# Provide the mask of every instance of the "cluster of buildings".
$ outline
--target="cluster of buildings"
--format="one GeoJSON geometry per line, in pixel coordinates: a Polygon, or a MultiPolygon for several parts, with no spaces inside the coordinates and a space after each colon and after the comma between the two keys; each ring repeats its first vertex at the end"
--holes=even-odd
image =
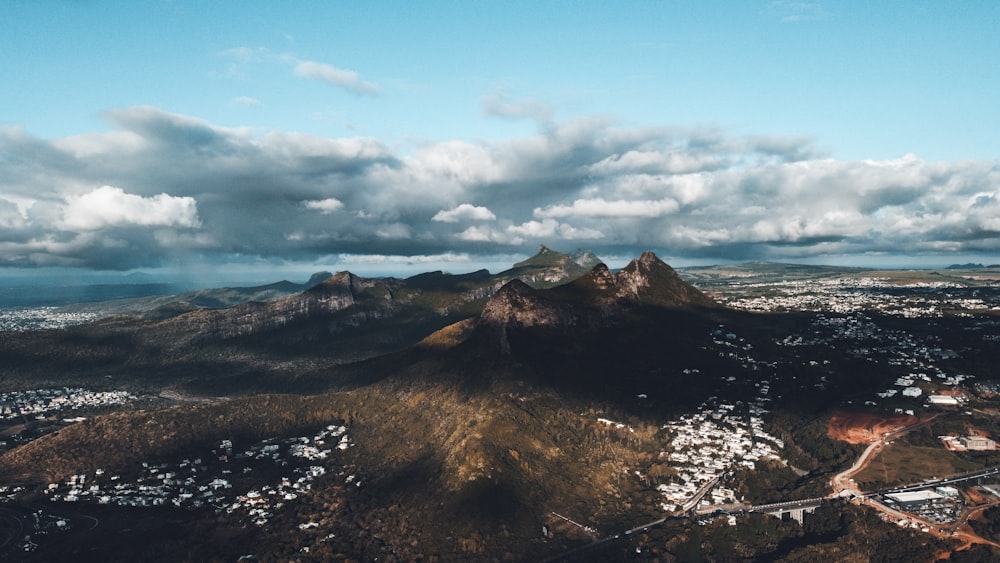
{"type": "Polygon", "coordinates": [[[985,301],[978,292],[963,285],[945,282],[897,284],[887,278],[873,277],[839,277],[830,279],[820,279],[733,284],[722,299],[729,307],[756,312],[812,311],[843,314],[875,310],[887,314],[910,318],[943,316],[945,308],[952,314],[969,315],[976,312],[1000,308],[1000,303],[985,301]],[[969,295],[958,295],[967,291],[969,295]]]}
{"type": "Polygon", "coordinates": [[[944,444],[947,449],[955,451],[992,451],[996,449],[996,442],[989,437],[976,435],[972,436],[957,436],[948,435],[938,437],[944,444]]]}
{"type": "Polygon", "coordinates": [[[924,490],[890,493],[881,496],[881,502],[886,506],[895,510],[917,516],[923,520],[941,524],[955,522],[964,506],[964,502],[958,490],[953,487],[943,486],[930,490],[924,490]]]}
{"type": "Polygon", "coordinates": [[[99,468],[92,475],[82,474],[70,476],[65,482],[50,485],[45,493],[52,501],[89,502],[133,507],[170,506],[192,509],[213,509],[218,513],[243,515],[256,526],[264,526],[277,511],[311,489],[314,480],[335,471],[345,484],[361,485],[354,475],[350,475],[334,460],[336,452],[345,450],[352,446],[346,427],[331,425],[312,436],[283,439],[269,439],[237,450],[231,440],[225,440],[203,457],[171,463],[153,464],[144,462],[138,475],[131,478],[108,474],[99,468]],[[261,479],[255,473],[273,474],[276,466],[284,476],[276,482],[260,486],[261,479]]]}
{"type": "MultiPolygon", "coordinates": [[[[957,352],[936,345],[932,342],[922,342],[908,332],[880,327],[868,314],[858,312],[842,316],[817,315],[806,334],[786,337],[776,343],[785,347],[834,345],[846,350],[847,354],[870,361],[883,360],[887,365],[910,372],[895,379],[893,386],[877,393],[876,397],[865,404],[873,406],[884,400],[893,400],[897,405],[902,400],[926,406],[959,406],[967,400],[961,393],[935,394],[929,392],[944,387],[956,387],[974,377],[966,374],[946,373],[939,365],[942,360],[951,360],[959,357],[957,352]]],[[[896,408],[897,413],[913,414],[912,409],[896,408]]]]}
{"type": "Polygon", "coordinates": [[[4,393],[0,393],[0,420],[15,420],[23,417],[44,418],[56,413],[81,409],[122,405],[137,399],[131,393],[124,391],[92,391],[81,388],[62,388],[58,389],[42,389],[4,393]]]}
{"type": "MultiPolygon", "coordinates": [[[[660,457],[668,460],[676,475],[671,482],[658,485],[657,489],[664,496],[663,509],[667,512],[672,512],[689,500],[701,486],[720,476],[740,469],[753,470],[759,460],[782,460],[776,451],[784,447],[783,441],[765,432],[760,415],[767,412],[755,405],[723,404],[713,397],[702,404],[697,414],[682,416],[679,420],[663,425],[672,437],[667,451],[661,452],[660,457]]],[[[721,505],[737,502],[734,491],[724,486],[716,486],[706,495],[712,505],[721,505]]]]}

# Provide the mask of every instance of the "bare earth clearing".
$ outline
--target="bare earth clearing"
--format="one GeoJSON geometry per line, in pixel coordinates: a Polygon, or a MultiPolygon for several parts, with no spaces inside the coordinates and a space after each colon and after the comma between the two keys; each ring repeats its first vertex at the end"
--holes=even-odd
{"type": "Polygon", "coordinates": [[[828,435],[835,440],[845,441],[852,444],[868,444],[897,429],[913,425],[921,421],[915,416],[909,415],[899,415],[887,416],[870,413],[838,411],[832,415],[828,424],[828,435]]]}

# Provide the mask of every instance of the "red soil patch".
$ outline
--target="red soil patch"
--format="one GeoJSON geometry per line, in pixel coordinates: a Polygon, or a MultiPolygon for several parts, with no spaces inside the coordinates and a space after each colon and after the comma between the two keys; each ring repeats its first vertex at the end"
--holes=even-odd
{"type": "MultiPolygon", "coordinates": [[[[966,494],[969,498],[970,503],[973,505],[985,504],[987,500],[983,495],[971,487],[970,489],[965,490],[966,494]]],[[[969,518],[971,520],[978,518],[983,513],[978,513],[969,518]]]]}
{"type": "Polygon", "coordinates": [[[831,438],[854,444],[865,444],[873,442],[884,434],[903,427],[918,423],[919,419],[915,416],[909,415],[896,415],[888,416],[871,413],[838,411],[832,415],[828,424],[828,434],[831,438]]]}

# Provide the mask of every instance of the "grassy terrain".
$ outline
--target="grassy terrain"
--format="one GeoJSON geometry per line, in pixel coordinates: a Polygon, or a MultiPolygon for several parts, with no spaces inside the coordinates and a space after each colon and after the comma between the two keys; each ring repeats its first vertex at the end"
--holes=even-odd
{"type": "Polygon", "coordinates": [[[863,489],[868,490],[882,488],[887,485],[898,485],[919,482],[933,476],[940,477],[977,469],[979,465],[948,451],[943,447],[911,446],[894,444],[885,447],[879,455],[874,458],[866,469],[856,475],[855,479],[863,489]]]}

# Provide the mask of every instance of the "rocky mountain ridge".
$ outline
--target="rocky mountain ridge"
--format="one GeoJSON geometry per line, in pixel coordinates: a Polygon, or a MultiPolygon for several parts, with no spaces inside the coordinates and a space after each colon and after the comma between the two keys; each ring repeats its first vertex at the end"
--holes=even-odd
{"type": "Polygon", "coordinates": [[[487,303],[481,316],[483,322],[494,325],[528,327],[533,326],[562,327],[581,325],[594,327],[606,324],[623,313],[644,306],[667,307],[711,307],[716,305],[712,299],[680,278],[673,269],[651,252],[645,252],[615,275],[604,263],[594,266],[588,273],[565,285],[543,290],[535,289],[519,280],[510,281],[487,303]]]}

